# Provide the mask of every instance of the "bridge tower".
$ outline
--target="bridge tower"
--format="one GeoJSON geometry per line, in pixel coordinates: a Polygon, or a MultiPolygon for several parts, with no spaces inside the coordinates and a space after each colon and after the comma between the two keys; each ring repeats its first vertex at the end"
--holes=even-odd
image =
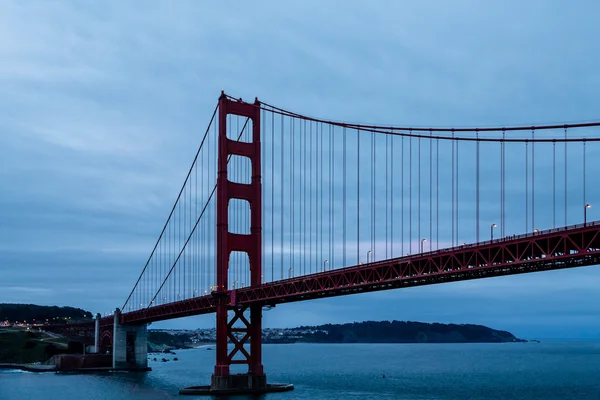
{"type": "Polygon", "coordinates": [[[213,293],[216,299],[217,308],[216,313],[216,363],[211,384],[211,390],[260,390],[266,388],[266,377],[263,370],[261,348],[262,320],[262,305],[253,305],[249,307],[241,307],[235,304],[235,291],[229,291],[228,272],[231,253],[235,251],[244,252],[248,255],[251,286],[261,285],[262,253],[262,194],[261,169],[260,106],[257,99],[254,104],[231,100],[222,94],[219,101],[218,164],[217,191],[217,224],[216,289],[213,293]],[[246,200],[250,205],[250,234],[237,234],[229,232],[229,217],[228,212],[229,202],[234,199],[246,200]],[[245,156],[251,161],[251,184],[232,183],[228,178],[228,160],[232,156],[245,156]],[[246,117],[252,122],[252,140],[248,143],[227,138],[227,115],[246,117]],[[230,374],[231,364],[240,364],[249,366],[247,374],[230,374]],[[228,338],[234,345],[232,352],[228,352],[228,338]],[[250,317],[249,321],[243,314],[249,308],[250,317]],[[243,327],[234,327],[235,322],[241,322],[243,327]],[[235,333],[242,333],[244,338],[238,339],[235,333]],[[249,341],[249,352],[243,345],[249,341]],[[233,359],[237,355],[242,359],[233,359]],[[233,315],[229,318],[230,310],[233,315]]]}

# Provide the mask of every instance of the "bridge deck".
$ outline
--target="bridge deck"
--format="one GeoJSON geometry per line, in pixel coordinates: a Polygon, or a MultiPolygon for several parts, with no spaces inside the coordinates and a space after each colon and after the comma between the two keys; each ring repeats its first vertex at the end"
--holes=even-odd
{"type": "MultiPolygon", "coordinates": [[[[257,303],[269,305],[399,288],[533,272],[594,265],[600,264],[600,221],[545,231],[538,233],[505,238],[381,261],[298,277],[238,290],[227,292],[233,304],[242,305],[257,303]]],[[[124,323],[144,323],[215,312],[215,291],[213,294],[124,313],[122,317],[124,323]]]]}

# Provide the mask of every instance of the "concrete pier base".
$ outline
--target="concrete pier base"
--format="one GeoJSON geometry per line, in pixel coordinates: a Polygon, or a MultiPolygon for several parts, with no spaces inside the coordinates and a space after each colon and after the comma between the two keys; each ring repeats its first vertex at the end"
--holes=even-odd
{"type": "Polygon", "coordinates": [[[119,309],[116,309],[114,316],[113,341],[113,357],[112,368],[117,369],[145,370],[148,368],[147,355],[147,324],[135,325],[124,325],[120,323],[120,317],[121,313],[119,309]]]}
{"type": "Polygon", "coordinates": [[[248,394],[260,394],[274,392],[281,392],[293,390],[294,386],[291,384],[268,384],[266,381],[266,375],[262,375],[258,376],[250,374],[235,374],[226,376],[212,376],[212,381],[210,386],[195,386],[182,389],[178,393],[182,395],[225,395],[248,394]]]}

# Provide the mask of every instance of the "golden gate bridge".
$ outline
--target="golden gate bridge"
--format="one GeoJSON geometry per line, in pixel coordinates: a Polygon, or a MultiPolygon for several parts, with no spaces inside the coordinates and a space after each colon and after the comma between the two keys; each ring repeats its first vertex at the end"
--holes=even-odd
{"type": "Polygon", "coordinates": [[[222,93],[178,196],[136,283],[121,308],[110,317],[97,317],[96,322],[55,326],[56,330],[94,332],[96,349],[112,348],[113,368],[147,368],[146,327],[151,322],[216,312],[216,361],[211,385],[181,390],[186,394],[286,390],[292,385],[268,385],[262,363],[261,336],[263,307],[308,300],[464,280],[595,265],[600,259],[600,221],[587,221],[593,198],[597,197],[596,175],[588,176],[589,160],[597,160],[600,122],[475,128],[423,128],[354,124],[308,117],[257,100],[249,103],[222,93]],[[240,373],[232,373],[237,364],[248,368],[240,373]]]}

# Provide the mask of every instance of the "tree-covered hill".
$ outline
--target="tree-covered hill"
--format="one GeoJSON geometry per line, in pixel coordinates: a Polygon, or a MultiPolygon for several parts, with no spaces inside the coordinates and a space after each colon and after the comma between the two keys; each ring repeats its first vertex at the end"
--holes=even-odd
{"type": "Polygon", "coordinates": [[[384,321],[380,322],[368,321],[363,322],[335,325],[329,324],[325,325],[295,328],[303,331],[303,337],[298,341],[311,342],[336,343],[459,343],[474,342],[483,343],[506,342],[515,342],[522,341],[509,332],[497,330],[480,325],[466,324],[454,324],[426,323],[406,321],[384,321]]]}
{"type": "Polygon", "coordinates": [[[46,322],[53,323],[70,322],[80,320],[91,319],[93,315],[89,312],[78,308],[69,307],[47,306],[42,306],[30,304],[22,304],[0,303],[0,321],[19,322],[24,322],[31,323],[35,322],[40,323],[46,322]]]}

